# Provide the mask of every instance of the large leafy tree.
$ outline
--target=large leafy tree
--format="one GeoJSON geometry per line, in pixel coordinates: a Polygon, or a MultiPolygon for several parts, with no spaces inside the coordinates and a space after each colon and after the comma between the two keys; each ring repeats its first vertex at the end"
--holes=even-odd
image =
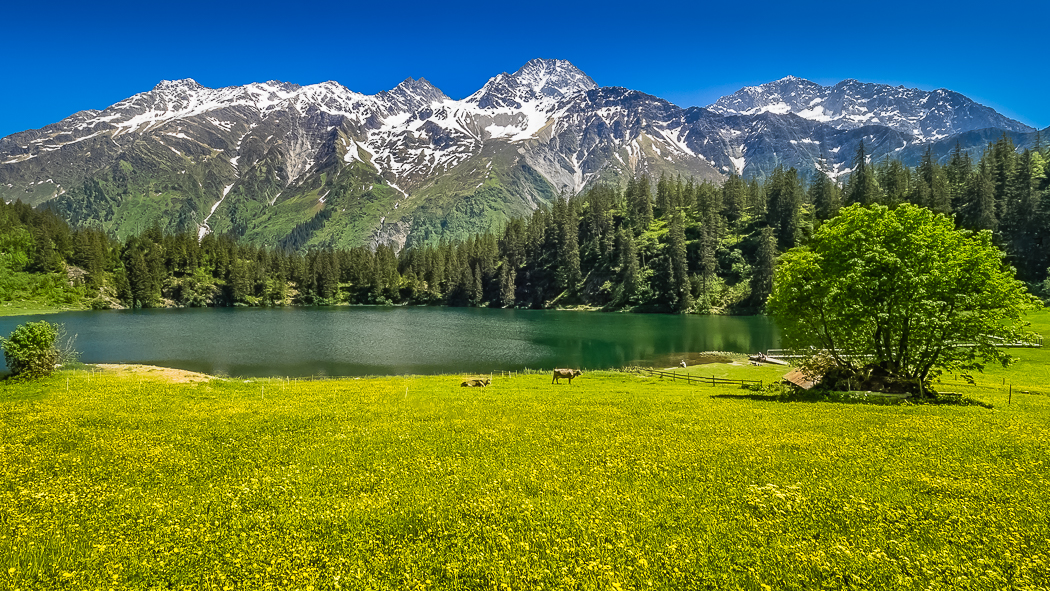
{"type": "Polygon", "coordinates": [[[807,246],[791,250],[781,258],[767,309],[780,325],[787,347],[825,356],[837,369],[861,376],[875,368],[895,378],[918,383],[943,370],[975,368],[990,361],[1005,363],[1010,359],[1000,347],[1001,343],[1029,338],[1022,321],[1023,314],[1037,305],[1003,260],[1004,254],[993,245],[991,232],[959,231],[950,218],[910,204],[903,204],[894,209],[877,205],[867,208],[856,205],[843,209],[839,216],[825,223],[807,246]]]}

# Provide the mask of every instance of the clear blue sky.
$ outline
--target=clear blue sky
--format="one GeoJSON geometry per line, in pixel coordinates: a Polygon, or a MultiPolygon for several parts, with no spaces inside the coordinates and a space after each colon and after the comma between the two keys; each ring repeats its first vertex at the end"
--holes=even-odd
{"type": "Polygon", "coordinates": [[[877,2],[765,2],[574,2],[568,0],[413,2],[222,2],[218,1],[73,3],[33,1],[5,2],[3,12],[3,86],[0,93],[0,136],[53,123],[81,109],[100,109],[136,93],[149,90],[161,79],[193,78],[205,86],[220,87],[274,79],[304,84],[335,80],[356,91],[370,94],[392,87],[406,77],[425,77],[453,98],[465,97],[501,71],[513,71],[533,57],[569,59],[602,86],[623,86],[656,95],[682,106],[703,106],[742,87],[794,75],[828,85],[846,78],[928,89],[952,89],[1039,129],[1050,124],[1050,50],[1047,45],[1050,2],[1031,0],[996,2],[888,0],[877,2]]]}

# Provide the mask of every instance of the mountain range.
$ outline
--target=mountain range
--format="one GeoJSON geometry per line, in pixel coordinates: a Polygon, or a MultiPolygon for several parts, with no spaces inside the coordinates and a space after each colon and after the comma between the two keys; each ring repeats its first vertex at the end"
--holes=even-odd
{"type": "Polygon", "coordinates": [[[211,90],[189,79],[165,82],[104,109],[83,111],[43,128],[0,138],[0,198],[48,206],[75,225],[99,227],[125,237],[157,224],[170,231],[230,232],[250,242],[296,248],[388,243],[403,245],[453,238],[496,227],[566,193],[578,192],[598,182],[621,183],[633,174],[678,175],[720,183],[729,175],[765,176],[777,166],[794,166],[807,175],[820,168],[836,178],[846,174],[861,140],[874,159],[892,156],[914,165],[928,148],[941,160],[957,145],[974,152],[1005,133],[1020,147],[1036,142],[1036,130],[949,90],[927,91],[847,80],[827,87],[794,76],[738,91],[705,108],[684,109],[658,97],[619,87],[602,87],[566,60],[534,59],[513,73],[501,73],[462,101],[450,98],[426,80],[409,78],[391,90],[372,95],[358,94],[333,81],[305,86],[273,81],[211,90]]]}

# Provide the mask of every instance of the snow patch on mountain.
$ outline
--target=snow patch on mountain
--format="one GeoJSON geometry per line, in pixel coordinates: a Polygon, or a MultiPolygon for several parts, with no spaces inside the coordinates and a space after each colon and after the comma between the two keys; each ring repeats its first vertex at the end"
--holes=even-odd
{"type": "Polygon", "coordinates": [[[779,114],[793,113],[805,119],[825,123],[839,129],[853,129],[872,124],[882,125],[913,136],[920,141],[932,141],[955,134],[985,128],[998,128],[1010,131],[1033,132],[1033,128],[1004,116],[960,94],[942,89],[932,91],[861,82],[849,78],[833,86],[823,86],[798,77],[790,76],[759,86],[746,87],[735,93],[721,98],[706,108],[723,115],[754,115],[768,112],[779,114]]]}

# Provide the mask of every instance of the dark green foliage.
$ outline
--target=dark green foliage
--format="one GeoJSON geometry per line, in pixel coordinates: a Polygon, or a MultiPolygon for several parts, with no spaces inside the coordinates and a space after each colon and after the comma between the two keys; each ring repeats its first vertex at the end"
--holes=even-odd
{"type": "Polygon", "coordinates": [[[629,180],[627,188],[625,198],[629,208],[629,218],[636,234],[645,231],[653,220],[653,208],[650,177],[644,174],[639,178],[629,180]]]}
{"type": "Polygon", "coordinates": [[[669,307],[676,312],[687,312],[693,305],[688,269],[686,240],[683,225],[683,214],[679,211],[675,211],[671,216],[669,227],[667,250],[669,292],[666,299],[669,307]]]}
{"type": "Polygon", "coordinates": [[[325,223],[331,218],[334,210],[330,208],[320,209],[310,220],[296,225],[289,234],[280,240],[279,245],[281,248],[292,251],[299,250],[308,242],[317,231],[324,227],[325,223]]]}
{"type": "Polygon", "coordinates": [[[882,202],[884,199],[876,178],[874,168],[868,161],[868,156],[863,141],[861,141],[853,162],[853,169],[845,188],[846,204],[858,204],[867,206],[882,202]]]}
{"type": "Polygon", "coordinates": [[[796,169],[791,168],[786,171],[779,165],[773,172],[766,191],[768,197],[767,224],[775,229],[780,249],[788,249],[794,247],[799,241],[801,237],[801,209],[804,193],[804,189],[796,169]]]}
{"type": "MultiPolygon", "coordinates": [[[[329,305],[336,304],[408,304],[545,308],[566,305],[667,312],[753,312],[762,308],[778,252],[808,243],[813,230],[835,218],[843,199],[896,207],[909,202],[954,216],[958,228],[989,229],[1022,279],[1041,290],[1050,266],[1050,192],[1045,153],[1036,149],[1017,154],[1006,136],[990,144],[976,164],[959,146],[942,167],[929,150],[914,170],[890,159],[870,165],[863,144],[859,147],[854,170],[842,186],[828,174],[818,173],[807,186],[796,170],[777,167],[769,177],[745,180],[733,174],[722,186],[662,175],[654,188],[646,174],[630,180],[625,188],[597,184],[581,194],[556,196],[526,216],[511,219],[499,230],[490,222],[462,222],[475,213],[491,211],[481,201],[487,188],[447,206],[466,209],[452,226],[435,217],[416,229],[430,239],[408,242],[404,248],[383,244],[337,248],[336,224],[345,214],[332,203],[344,198],[351,180],[364,190],[381,180],[354,173],[342,180],[329,177],[312,191],[331,190],[325,203],[314,201],[287,235],[273,238],[269,247],[246,246],[247,235],[209,233],[199,240],[195,226],[172,234],[171,226],[147,225],[121,243],[97,228],[72,229],[50,210],[39,211],[18,203],[0,206],[0,301],[32,296],[55,305],[94,307],[329,305]]],[[[115,173],[134,175],[134,167],[115,173]]]]}
{"type": "Polygon", "coordinates": [[[754,270],[751,280],[751,296],[753,304],[757,309],[763,307],[773,287],[775,259],[777,254],[776,241],[772,228],[766,226],[761,232],[754,270]]]}
{"type": "Polygon", "coordinates": [[[824,171],[818,171],[809,190],[809,199],[813,206],[817,220],[823,221],[836,216],[841,206],[841,190],[824,171]]]}
{"type": "Polygon", "coordinates": [[[924,154],[918,168],[910,199],[912,203],[928,208],[937,213],[952,214],[952,200],[949,180],[945,170],[933,160],[932,149],[928,148],[924,154]]]}
{"type": "Polygon", "coordinates": [[[640,274],[639,263],[634,240],[631,233],[622,228],[617,232],[617,253],[619,272],[618,276],[619,282],[615,303],[620,306],[627,306],[637,303],[640,292],[640,274]]]}

